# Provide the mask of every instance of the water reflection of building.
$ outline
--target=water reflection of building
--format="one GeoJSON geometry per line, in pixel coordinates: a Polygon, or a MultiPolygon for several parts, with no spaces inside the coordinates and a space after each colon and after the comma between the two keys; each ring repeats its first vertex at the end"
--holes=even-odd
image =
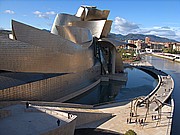
{"type": "Polygon", "coordinates": [[[0,37],[0,59],[1,57],[0,66],[0,83],[1,81],[0,90],[0,100],[40,100],[53,101],[78,91],[79,90],[90,85],[100,78],[100,74],[114,74],[123,70],[121,57],[117,52],[115,47],[118,43],[118,41],[108,37],[108,33],[110,32],[112,21],[107,19],[110,10],[99,10],[95,7],[85,6],[81,6],[76,14],[77,15],[62,14],[58,14],[55,19],[52,27],[51,32],[44,31],[22,23],[12,20],[12,24],[13,40],[8,38],[0,37]]]}

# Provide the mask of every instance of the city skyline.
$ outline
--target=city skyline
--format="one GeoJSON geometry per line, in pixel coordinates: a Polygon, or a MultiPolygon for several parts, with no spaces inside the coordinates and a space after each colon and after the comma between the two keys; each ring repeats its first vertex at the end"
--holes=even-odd
{"type": "Polygon", "coordinates": [[[140,0],[136,1],[128,0],[129,1],[120,0],[122,1],[113,0],[110,2],[106,0],[94,0],[90,1],[90,0],[85,1],[81,0],[75,0],[67,1],[63,0],[59,1],[55,0],[50,1],[46,0],[39,0],[25,1],[19,0],[15,1],[11,0],[2,0],[0,3],[0,29],[4,29],[11,30],[11,20],[13,19],[33,26],[41,29],[45,29],[50,30],[55,17],[57,13],[62,13],[75,14],[79,6],[82,5],[97,6],[97,8],[102,10],[107,9],[111,11],[109,15],[109,19],[114,21],[113,22],[111,33],[121,34],[125,35],[130,33],[139,34],[149,34],[167,38],[174,39],[180,42],[180,22],[179,18],[180,18],[179,10],[180,1],[176,0],[171,0],[173,1],[168,0],[162,1],[163,0],[153,1],[144,1],[140,0]]]}

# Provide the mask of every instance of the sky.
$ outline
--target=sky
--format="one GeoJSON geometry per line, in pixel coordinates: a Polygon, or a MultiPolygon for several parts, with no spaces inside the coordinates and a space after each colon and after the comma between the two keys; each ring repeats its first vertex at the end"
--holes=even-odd
{"type": "Polygon", "coordinates": [[[120,34],[126,35],[130,33],[139,34],[149,34],[168,38],[173,39],[180,41],[180,0],[0,0],[0,29],[11,30],[11,20],[13,19],[24,23],[40,29],[45,29],[50,30],[53,23],[55,17],[57,13],[61,13],[76,14],[78,8],[82,5],[97,6],[98,9],[103,10],[111,10],[107,20],[114,20],[111,29],[111,33],[120,34]]]}

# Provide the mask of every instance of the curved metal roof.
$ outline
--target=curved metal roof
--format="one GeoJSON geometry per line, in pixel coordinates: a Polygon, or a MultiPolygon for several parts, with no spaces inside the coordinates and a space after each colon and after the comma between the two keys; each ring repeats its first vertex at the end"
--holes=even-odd
{"type": "Polygon", "coordinates": [[[74,15],[66,14],[57,14],[54,21],[53,25],[51,29],[51,33],[56,34],[54,35],[58,35],[58,30],[57,32],[56,26],[61,26],[68,25],[69,22],[75,21],[79,21],[82,19],[74,15]]]}
{"type": "Polygon", "coordinates": [[[56,26],[58,31],[58,35],[62,36],[64,38],[73,42],[81,45],[85,43],[89,43],[88,47],[89,46],[92,44],[93,40],[93,38],[90,30],[86,28],[84,28],[73,26],[56,26]]]}

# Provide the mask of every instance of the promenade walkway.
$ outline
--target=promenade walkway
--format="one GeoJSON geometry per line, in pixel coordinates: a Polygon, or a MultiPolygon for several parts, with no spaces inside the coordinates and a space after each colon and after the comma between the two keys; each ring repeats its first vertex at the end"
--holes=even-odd
{"type": "Polygon", "coordinates": [[[142,69],[143,70],[147,70],[150,72],[152,72],[158,76],[159,83],[158,84],[156,88],[148,95],[143,99],[152,101],[154,97],[155,98],[161,102],[163,104],[156,104],[155,102],[151,102],[149,111],[147,111],[147,106],[144,105],[137,108],[137,115],[132,116],[131,114],[130,116],[131,108],[131,102],[127,104],[122,106],[122,104],[120,103],[108,104],[97,107],[96,108],[106,113],[111,113],[115,116],[113,118],[105,122],[103,120],[101,121],[96,122],[88,124],[86,124],[78,128],[98,128],[115,131],[115,132],[124,133],[128,130],[131,129],[135,131],[138,135],[170,135],[172,120],[172,116],[174,108],[173,101],[172,99],[172,105],[168,105],[164,103],[170,96],[172,92],[174,87],[174,83],[171,77],[165,73],[161,71],[154,68],[150,63],[146,62],[140,62],[138,63],[133,63],[133,66],[135,66],[142,69]],[[155,109],[161,105],[163,105],[160,112],[161,116],[159,119],[159,115],[158,111],[155,109]]]}
{"type": "Polygon", "coordinates": [[[99,128],[114,131],[120,133],[124,133],[128,130],[131,129],[135,131],[138,135],[170,135],[170,130],[168,129],[171,124],[171,119],[173,118],[169,118],[172,114],[171,115],[172,110],[171,106],[164,105],[162,109],[162,112],[161,121],[160,121],[157,119],[152,120],[152,115],[157,116],[157,112],[155,111],[150,111],[147,118],[146,122],[141,124],[138,121],[142,119],[144,120],[145,118],[145,114],[147,109],[144,107],[138,108],[138,117],[130,117],[130,107],[130,103],[127,104],[123,106],[120,106],[119,103],[113,103],[115,104],[110,104],[99,107],[99,111],[100,110],[106,113],[113,113],[114,117],[113,118],[109,120],[104,122],[103,120],[101,121],[96,122],[88,124],[86,124],[78,128],[99,128]],[[131,118],[131,122],[126,123],[128,118],[130,121],[130,118],[131,118]],[[136,121],[137,119],[137,123],[136,121]]]}
{"type": "Polygon", "coordinates": [[[174,88],[174,82],[171,76],[167,74],[162,71],[155,68],[153,66],[146,62],[141,62],[133,64],[133,66],[142,70],[143,70],[154,73],[155,74],[158,76],[158,80],[159,82],[156,88],[148,95],[144,98],[144,101],[147,100],[151,101],[156,98],[158,100],[159,104],[156,102],[155,102],[151,104],[150,105],[150,109],[156,109],[161,105],[160,102],[163,104],[171,95],[174,88]]]}
{"type": "Polygon", "coordinates": [[[152,53],[152,55],[163,58],[168,59],[173,61],[180,62],[180,55],[178,54],[164,53],[152,53]]]}

